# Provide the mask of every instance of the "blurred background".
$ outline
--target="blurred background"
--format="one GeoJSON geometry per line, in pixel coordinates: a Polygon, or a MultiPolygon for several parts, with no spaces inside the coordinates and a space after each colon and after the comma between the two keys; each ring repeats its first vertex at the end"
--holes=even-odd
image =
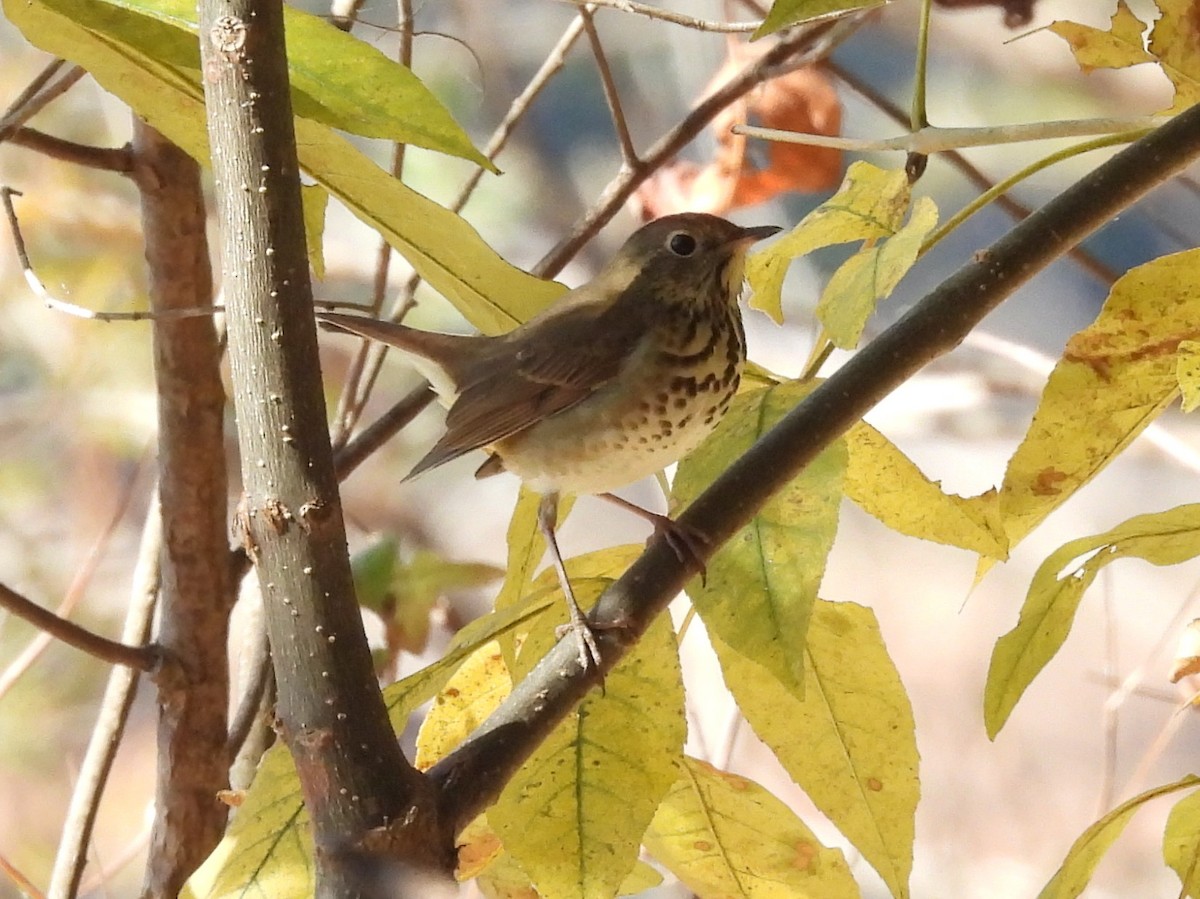
{"type": "MultiPolygon", "coordinates": [[[[1161,569],[1131,560],[1109,567],[1086,598],[1069,642],[1033,686],[995,743],[984,734],[981,697],[991,646],[1014,623],[1034,569],[1067,539],[1101,532],[1133,515],[1196,500],[1200,437],[1193,423],[1174,410],[972,590],[975,560],[969,553],[899,537],[847,503],[822,596],[872,606],[913,703],[923,770],[912,893],[926,899],[1036,896],[1073,841],[1099,814],[1138,792],[1195,770],[1200,727],[1167,677],[1178,632],[1197,613],[1195,564],[1161,569]],[[1134,689],[1113,693],[1132,674],[1134,689]]],[[[0,259],[0,581],[52,608],[71,598],[77,620],[105,634],[118,634],[152,477],[155,415],[148,324],[87,322],[47,310],[27,289],[5,230],[0,259]]],[[[1072,333],[1090,322],[1107,293],[1106,279],[1068,259],[1034,280],[987,320],[980,336],[915,378],[868,417],[949,491],[972,495],[996,486],[1029,420],[1047,369],[1072,333]]],[[[1039,27],[1062,17],[1105,27],[1115,2],[1039,0],[1031,22],[1013,30],[997,7],[936,11],[931,42],[929,108],[934,125],[952,126],[1149,114],[1170,104],[1169,84],[1154,67],[1081,75],[1065,43],[1039,27]]],[[[80,652],[52,643],[34,657],[34,629],[0,613],[0,856],[43,885],[107,670],[80,652]]],[[[463,214],[515,265],[532,268],[590,206],[619,169],[620,152],[591,53],[580,41],[497,160],[503,175],[487,175],[463,214]]],[[[0,182],[25,192],[18,209],[33,262],[51,293],[94,310],[144,309],[145,290],[137,192],[120,177],[76,168],[11,145],[0,147],[0,182]]],[[[518,486],[509,476],[475,482],[476,458],[460,460],[408,484],[399,480],[438,434],[442,413],[434,407],[350,477],[344,486],[353,550],[391,535],[408,558],[427,550],[454,561],[504,566],[504,535],[518,486]]],[[[478,3],[417,3],[414,69],[481,145],[576,13],[569,2],[502,0],[480,16],[478,3]]],[[[685,114],[727,59],[729,38],[601,9],[596,19],[638,148],[647,147],[685,114]]],[[[137,892],[154,774],[154,693],[144,686],[99,819],[89,895],[121,897],[137,892]]],[[[689,750],[775,789],[829,844],[844,844],[735,716],[697,622],[684,643],[692,713],[689,750]]],[[[1194,186],[1173,181],[1088,242],[1092,256],[1113,273],[1197,242],[1194,186]]],[[[833,54],[838,68],[905,111],[910,103],[918,3],[898,0],[876,14],[833,54]]],[[[814,338],[812,310],[823,281],[845,255],[828,250],[794,263],[784,292],[785,325],[748,311],[750,357],[782,375],[799,375],[814,338]]],[[[1179,882],[1160,862],[1165,802],[1142,811],[1098,869],[1089,897],[1176,896],[1179,882]]],[[[322,299],[368,303],[379,237],[331,203],[325,234],[326,278],[315,286],[322,299]]],[[[989,207],[924,257],[872,323],[876,331],[1011,226],[1011,216],[989,207]]],[[[38,128],[79,142],[119,147],[130,135],[129,110],[86,78],[33,122],[38,128]]],[[[585,497],[561,530],[566,554],[645,538],[642,522],[585,497]]],[[[436,603],[426,648],[399,660],[400,677],[438,656],[456,625],[488,608],[495,585],[448,590],[436,603]]],[[[49,60],[0,17],[0,106],[6,106],[49,60]]],[[[465,163],[415,149],[406,161],[406,181],[447,203],[471,170],[465,163]]],[[[831,74],[847,135],[884,138],[905,130],[844,80],[831,74]]],[[[732,214],[745,223],[791,226],[833,190],[787,193],[732,214]]],[[[586,280],[640,221],[627,209],[558,276],[570,286],[586,280]]],[[[934,157],[917,190],[934,198],[944,220],[978,193],[954,168],[934,157]]],[[[1017,188],[1016,198],[1033,208],[1100,162],[1104,150],[1049,169],[1017,188]]],[[[966,152],[994,182],[1051,150],[1047,142],[966,152]]],[[[394,6],[368,0],[355,33],[394,55],[394,6]]],[[[410,323],[445,330],[466,329],[448,304],[421,288],[410,323]]],[[[366,418],[418,382],[399,359],[389,359],[366,418]]],[[[354,344],[325,337],[323,362],[332,409],[354,344]]],[[[865,896],[885,895],[871,868],[848,851],[865,896]]],[[[696,165],[711,159],[717,143],[709,131],[684,153],[696,165]]],[[[711,19],[727,14],[721,3],[663,3],[711,19]]],[[[659,487],[645,482],[623,495],[661,509],[659,487]]],[[[901,166],[902,154],[862,154],[881,166],[901,166]]],[[[395,290],[408,278],[399,259],[390,275],[395,290]]],[[[359,142],[386,166],[388,147],[359,142]]],[[[230,411],[230,472],[238,471],[230,411]]],[[[687,895],[668,882],[656,896],[687,895]]],[[[0,876],[0,897],[20,895],[0,876]]]]}

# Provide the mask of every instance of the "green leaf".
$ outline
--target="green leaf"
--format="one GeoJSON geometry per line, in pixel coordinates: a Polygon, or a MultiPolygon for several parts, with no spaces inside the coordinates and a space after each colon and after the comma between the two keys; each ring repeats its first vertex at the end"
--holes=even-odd
{"type": "Polygon", "coordinates": [[[325,263],[323,249],[323,237],[328,201],[328,192],[318,185],[301,185],[301,192],[308,259],[317,280],[323,280],[325,276],[325,263]]]}
{"type": "Polygon", "coordinates": [[[321,125],[299,119],[296,129],[301,166],[318,182],[344,203],[355,216],[378,230],[389,243],[408,260],[425,280],[451,302],[476,327],[486,334],[504,333],[537,313],[565,291],[562,285],[533,277],[504,261],[464,219],[391,177],[344,139],[321,125]]]}
{"type": "Polygon", "coordinates": [[[648,852],[698,896],[748,897],[767,899],[856,899],[861,895],[841,851],[823,846],[808,827],[781,801],[754,781],[716,769],[705,762],[686,757],[681,764],[681,776],[662,802],[644,839],[648,852]]]}
{"type": "Polygon", "coordinates": [[[775,0],[768,14],[751,39],[755,40],[793,25],[819,20],[825,18],[836,18],[863,9],[869,9],[884,5],[888,0],[775,0]]]}
{"type": "MultiPolygon", "coordinates": [[[[708,564],[706,584],[694,580],[687,590],[707,628],[740,653],[752,657],[791,691],[803,690],[805,632],[836,531],[846,457],[844,441],[832,445],[761,509],[752,522],[725,544],[708,564]]],[[[811,384],[794,382],[738,395],[716,430],[678,466],[672,490],[673,503],[680,507],[689,503],[813,388],[811,384]]]]}
{"type": "Polygon", "coordinates": [[[989,738],[997,735],[1025,690],[1065,641],[1084,593],[1103,567],[1120,558],[1139,558],[1159,566],[1177,564],[1200,555],[1200,504],[1191,504],[1158,513],[1137,516],[1104,533],[1071,541],[1050,555],[1036,571],[1015,628],[998,640],[990,663],[984,698],[985,721],[989,738]]]}
{"type": "MultiPolygon", "coordinates": [[[[409,69],[319,17],[285,6],[285,24],[294,107],[298,115],[366,137],[380,138],[418,146],[458,156],[493,170],[494,166],[477,150],[446,109],[409,69]]],[[[38,0],[45,8],[69,17],[96,37],[116,41],[166,66],[198,74],[200,63],[195,3],[186,0],[38,0]]]]}
{"type": "Polygon", "coordinates": [[[885,647],[872,611],[856,604],[818,601],[814,608],[806,652],[806,690],[802,698],[787,690],[751,657],[735,651],[717,637],[713,639],[727,685],[756,734],[771,748],[791,777],[876,870],[897,899],[906,899],[912,865],[915,813],[919,796],[918,759],[911,705],[885,647]]]}
{"type": "Polygon", "coordinates": [[[1073,899],[1081,894],[1087,885],[1097,864],[1124,829],[1135,812],[1152,799],[1185,789],[1200,786],[1200,777],[1190,775],[1178,781],[1149,790],[1118,806],[1089,827],[1074,843],[1056,874],[1041,892],[1038,899],[1073,899]]]}
{"type": "Polygon", "coordinates": [[[884,435],[863,421],[847,432],[848,461],[844,485],[846,497],[893,530],[909,536],[970,550],[986,557],[1002,560],[1007,558],[1006,536],[1001,522],[998,497],[994,490],[970,498],[944,493],[939,482],[930,481],[910,459],[884,435]]]}
{"type": "MultiPolygon", "coordinates": [[[[489,335],[508,330],[544,308],[565,289],[560,285],[533,277],[503,261],[465,220],[394,179],[328,127],[302,118],[295,123],[301,165],[320,184],[397,249],[429,283],[459,309],[473,325],[489,335]]],[[[125,101],[150,124],[198,160],[208,161],[208,143],[199,70],[165,64],[142,49],[143,44],[153,46],[186,40],[194,48],[195,40],[182,25],[169,25],[150,16],[134,14],[98,0],[53,0],[70,11],[64,16],[42,2],[3,0],[4,11],[33,44],[85,67],[102,86],[125,101]],[[75,12],[100,18],[95,32],[74,21],[75,12]]]]}
{"type": "Polygon", "coordinates": [[[867,321],[874,312],[879,301],[889,296],[914,263],[925,238],[937,223],[937,207],[927,196],[917,200],[908,222],[890,237],[857,252],[837,269],[826,284],[815,311],[834,345],[844,349],[852,349],[858,344],[867,321]]]}
{"type": "Polygon", "coordinates": [[[851,165],[838,192],[804,218],[794,229],[765,248],[750,255],[746,265],[746,277],[753,291],[750,305],[768,314],[778,323],[782,321],[781,291],[785,274],[792,260],[819,248],[853,241],[882,239],[892,236],[901,228],[911,200],[911,186],[904,170],[884,170],[859,160],[851,165]]]}
{"type": "MultiPolygon", "coordinates": [[[[659,616],[633,650],[607,676],[603,695],[592,694],[553,731],[509,783],[488,816],[505,846],[541,894],[564,899],[613,895],[636,865],[641,839],[661,799],[675,781],[686,729],[683,713],[683,690],[675,636],[667,616],[659,616]]],[[[541,632],[532,634],[521,649],[521,659],[528,665],[542,659],[554,636],[541,632]]],[[[607,584],[606,579],[572,580],[581,604],[592,601],[607,584]]]]}
{"type": "MultiPolygon", "coordinates": [[[[1072,336],[1049,378],[1027,434],[1009,462],[1000,493],[1001,514],[1011,548],[1126,448],[1175,398],[1178,392],[1177,353],[1180,343],[1195,334],[1195,322],[1200,319],[1200,250],[1192,250],[1160,258],[1129,271],[1116,282],[1095,323],[1072,336]]],[[[977,569],[981,576],[991,565],[985,559],[977,569]]]]}
{"type": "Polygon", "coordinates": [[[1180,898],[1200,899],[1200,791],[1196,791],[1178,801],[1169,814],[1164,831],[1163,844],[1164,861],[1179,876],[1182,889],[1180,898]]]}

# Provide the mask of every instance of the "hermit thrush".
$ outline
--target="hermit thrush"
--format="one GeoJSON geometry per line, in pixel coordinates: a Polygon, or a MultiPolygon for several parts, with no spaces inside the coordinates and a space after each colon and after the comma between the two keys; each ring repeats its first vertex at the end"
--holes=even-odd
{"type": "Polygon", "coordinates": [[[678,214],[659,219],[640,228],[592,281],[567,293],[554,305],[509,333],[496,337],[435,334],[388,322],[328,312],[317,316],[328,327],[388,343],[409,355],[448,409],[445,434],[411,471],[408,478],[481,447],[490,454],[476,474],[478,478],[509,470],[542,496],[538,518],[565,595],[583,666],[600,659],[597,644],[574,598],[556,542],[557,501],[560,492],[601,494],[643,514],[673,537],[671,521],[612,496],[608,492],[653,474],[689,453],[712,431],[735,395],[746,354],[739,304],[745,254],[751,243],[778,233],[775,226],[742,227],[708,214],[678,214]]]}

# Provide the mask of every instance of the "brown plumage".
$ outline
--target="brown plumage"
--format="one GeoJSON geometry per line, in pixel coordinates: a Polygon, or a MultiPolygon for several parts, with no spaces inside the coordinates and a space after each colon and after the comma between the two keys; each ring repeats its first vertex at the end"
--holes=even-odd
{"type": "MultiPolygon", "coordinates": [[[[477,476],[510,470],[544,496],[540,519],[571,606],[574,602],[552,535],[559,491],[604,494],[655,472],[690,452],[714,427],[735,394],[746,352],[739,307],[745,252],[752,243],[778,232],[774,226],[745,228],[711,215],[690,213],[661,218],[640,228],[596,277],[514,331],[495,337],[435,334],[392,323],[331,313],[317,315],[323,325],[387,343],[410,355],[448,407],[445,433],[414,468],[410,477],[479,448],[492,453],[477,476]]],[[[581,659],[598,658],[598,648],[576,608],[571,621],[581,639],[581,659]]],[[[657,528],[667,527],[662,516],[651,516],[657,528]]]]}

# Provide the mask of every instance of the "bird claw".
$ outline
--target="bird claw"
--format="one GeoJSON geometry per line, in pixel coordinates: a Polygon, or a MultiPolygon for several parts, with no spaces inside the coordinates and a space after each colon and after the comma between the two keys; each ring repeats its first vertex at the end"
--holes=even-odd
{"type": "Polygon", "coordinates": [[[569,634],[574,634],[578,648],[578,656],[581,666],[585,671],[593,667],[599,668],[601,661],[601,653],[593,629],[581,615],[573,616],[567,623],[559,626],[555,630],[556,638],[561,639],[569,634]]]}
{"type": "Polygon", "coordinates": [[[683,564],[691,562],[697,566],[702,585],[707,586],[707,574],[704,556],[710,546],[710,541],[707,535],[696,529],[681,524],[668,516],[655,513],[648,513],[647,519],[654,528],[654,535],[651,539],[661,536],[683,564]]]}

